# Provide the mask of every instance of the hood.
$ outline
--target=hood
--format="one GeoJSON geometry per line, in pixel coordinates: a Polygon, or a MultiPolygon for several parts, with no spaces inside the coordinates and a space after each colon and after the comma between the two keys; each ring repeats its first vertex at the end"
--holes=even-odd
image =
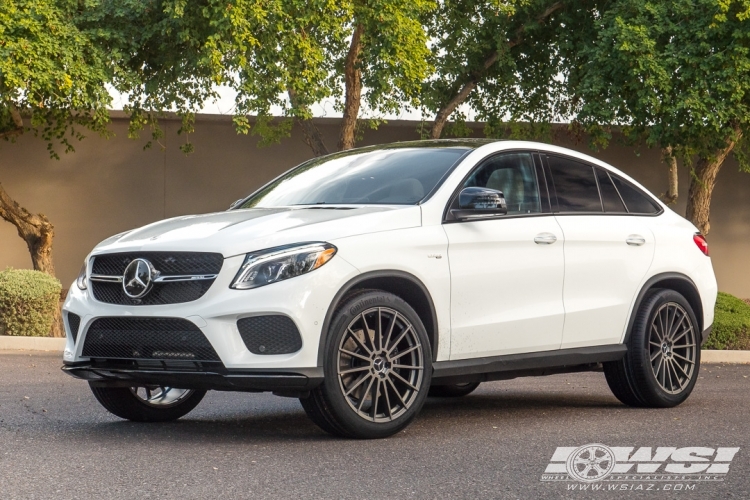
{"type": "Polygon", "coordinates": [[[421,210],[419,206],[372,206],[342,207],[321,207],[303,207],[233,210],[224,212],[178,217],[157,222],[110,238],[97,245],[91,254],[134,251],[184,251],[217,252],[229,257],[266,248],[307,241],[327,241],[362,234],[421,226],[421,210]]]}

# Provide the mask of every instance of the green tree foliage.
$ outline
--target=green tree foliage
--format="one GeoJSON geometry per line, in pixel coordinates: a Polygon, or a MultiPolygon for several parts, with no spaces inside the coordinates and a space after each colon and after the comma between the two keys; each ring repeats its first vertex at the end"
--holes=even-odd
{"type": "Polygon", "coordinates": [[[52,156],[57,155],[52,145],[60,143],[66,152],[73,149],[72,139],[80,139],[85,128],[105,134],[108,118],[107,107],[111,99],[104,84],[110,77],[109,54],[95,42],[92,34],[78,28],[75,21],[79,14],[77,2],[48,0],[0,0],[0,134],[8,141],[29,130],[45,139],[52,156]],[[29,120],[24,127],[23,116],[29,120]]]}
{"type": "Polygon", "coordinates": [[[311,105],[329,98],[334,100],[336,109],[344,114],[338,148],[345,149],[353,148],[357,123],[363,99],[373,117],[400,109],[405,105],[415,105],[422,81],[429,73],[427,39],[419,18],[435,6],[430,0],[277,0],[253,32],[257,37],[257,43],[237,46],[226,65],[237,74],[229,82],[238,92],[235,122],[242,133],[250,130],[249,115],[257,116],[256,132],[268,143],[287,135],[294,119],[301,124],[306,141],[316,155],[328,153],[328,148],[312,122],[311,105]],[[274,110],[280,110],[285,120],[272,120],[274,110]]]}
{"type": "Polygon", "coordinates": [[[545,0],[444,0],[427,22],[432,43],[431,60],[436,69],[434,75],[425,83],[423,108],[436,116],[430,132],[432,138],[440,138],[449,119],[459,123],[465,119],[459,107],[466,102],[477,113],[479,118],[490,122],[488,132],[492,135],[501,134],[502,122],[535,121],[547,121],[558,114],[555,105],[561,101],[556,96],[562,85],[554,79],[559,73],[561,64],[555,36],[562,25],[562,20],[587,7],[588,2],[572,2],[545,0]]]}
{"type": "Polygon", "coordinates": [[[744,150],[750,119],[750,0],[677,0],[670,2],[653,2],[645,0],[619,0],[603,3],[600,15],[585,33],[580,43],[563,47],[563,55],[570,63],[566,65],[568,88],[574,117],[592,137],[595,146],[606,145],[611,137],[611,125],[620,125],[626,137],[632,140],[645,140],[646,145],[660,147],[680,157],[690,166],[692,175],[686,216],[704,233],[708,233],[710,199],[717,175],[726,156],[732,151],[746,171],[749,167],[744,150]]]}

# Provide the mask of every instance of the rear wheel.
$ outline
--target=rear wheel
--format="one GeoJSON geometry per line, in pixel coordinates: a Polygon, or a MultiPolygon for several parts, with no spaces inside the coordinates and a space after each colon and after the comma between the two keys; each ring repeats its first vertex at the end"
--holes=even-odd
{"type": "Polygon", "coordinates": [[[141,422],[160,422],[176,420],[193,410],[200,402],[205,395],[207,391],[156,386],[136,387],[100,387],[90,386],[94,395],[101,405],[110,412],[121,418],[141,422]]]}
{"type": "Polygon", "coordinates": [[[308,398],[301,399],[302,406],[313,421],[325,431],[334,435],[357,438],[383,438],[398,432],[409,424],[420,410],[427,395],[432,373],[430,344],[424,327],[419,317],[407,303],[395,295],[381,291],[371,290],[358,293],[343,304],[334,315],[325,352],[323,384],[312,391],[308,398]]]}
{"type": "Polygon", "coordinates": [[[442,385],[435,385],[431,386],[428,395],[431,397],[463,397],[473,392],[480,384],[479,382],[469,382],[469,383],[442,385]]]}
{"type": "Polygon", "coordinates": [[[700,352],[698,323],[691,306],[681,294],[671,290],[659,290],[646,298],[637,312],[628,343],[628,352],[622,360],[603,364],[606,379],[614,395],[622,402],[630,406],[651,407],[672,407],[684,402],[692,391],[698,376],[700,364],[700,352]]]}

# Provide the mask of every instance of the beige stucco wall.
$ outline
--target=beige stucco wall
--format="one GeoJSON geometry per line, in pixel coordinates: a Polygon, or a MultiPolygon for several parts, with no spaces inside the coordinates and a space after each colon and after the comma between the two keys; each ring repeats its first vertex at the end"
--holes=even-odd
{"type": "MultiPolygon", "coordinates": [[[[65,288],[73,281],[86,254],[95,244],[108,236],[164,218],[185,214],[224,210],[231,203],[277,175],[308,158],[310,153],[297,130],[279,145],[259,149],[254,136],[239,136],[234,132],[230,117],[199,116],[192,139],[196,152],[185,157],[178,148],[182,138],[176,134],[177,121],[164,120],[166,149],[158,146],[143,152],[144,140],[127,140],[127,122],[114,117],[112,127],[115,137],[108,140],[93,136],[76,145],[76,152],[65,155],[58,161],[49,159],[44,143],[30,136],[21,137],[16,144],[0,143],[0,181],[11,196],[29,210],[46,214],[55,225],[56,235],[54,250],[57,273],[65,288]]],[[[750,296],[750,174],[740,173],[734,160],[729,159],[720,174],[713,200],[709,242],[720,290],[744,297],[750,296]]],[[[657,194],[666,188],[666,171],[657,151],[645,149],[638,156],[634,149],[616,144],[601,152],[590,152],[585,142],[574,143],[562,133],[556,144],[585,152],[612,164],[631,175],[657,194]]],[[[0,220],[0,270],[8,266],[23,268],[31,265],[26,247],[11,224],[0,220]]],[[[392,122],[364,133],[362,145],[417,139],[419,122],[392,122]]],[[[336,144],[338,119],[321,119],[318,124],[330,145],[336,144]]],[[[675,209],[683,215],[689,173],[683,169],[680,174],[680,201],[675,209]]]]}

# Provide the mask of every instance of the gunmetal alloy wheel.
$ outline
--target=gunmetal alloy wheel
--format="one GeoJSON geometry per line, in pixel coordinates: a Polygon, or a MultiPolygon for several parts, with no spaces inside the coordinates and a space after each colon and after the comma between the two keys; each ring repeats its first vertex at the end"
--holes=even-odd
{"type": "Polygon", "coordinates": [[[343,396],[351,408],[362,418],[374,422],[392,421],[407,411],[415,401],[420,389],[424,371],[423,358],[423,347],[411,322],[394,309],[386,307],[378,307],[365,310],[350,322],[338,345],[338,378],[343,396]]]}
{"type": "Polygon", "coordinates": [[[432,347],[420,317],[409,304],[396,295],[380,290],[358,290],[352,293],[339,304],[333,316],[327,333],[323,364],[324,381],[300,401],[307,414],[321,429],[335,436],[364,439],[384,438],[401,431],[415,418],[427,397],[432,375],[432,347]]]}
{"type": "Polygon", "coordinates": [[[679,394],[690,382],[695,374],[697,345],[696,340],[696,333],[686,310],[679,304],[675,302],[667,302],[659,307],[651,323],[649,343],[650,349],[650,361],[656,381],[664,391],[670,394],[679,394]]]}
{"type": "Polygon", "coordinates": [[[624,404],[637,407],[673,407],[685,401],[691,393],[697,380],[700,366],[699,324],[691,305],[681,294],[673,290],[663,289],[650,292],[637,309],[627,342],[628,351],[622,360],[604,363],[604,370],[607,382],[614,395],[624,404]]]}
{"type": "Polygon", "coordinates": [[[188,398],[195,392],[189,389],[180,389],[168,387],[156,386],[149,386],[147,387],[130,387],[131,392],[145,404],[158,408],[163,408],[176,405],[188,398]]]}
{"type": "Polygon", "coordinates": [[[206,390],[188,389],[182,389],[160,386],[134,387],[102,387],[89,383],[92,392],[101,405],[111,413],[121,418],[141,422],[163,422],[175,420],[185,415],[194,409],[206,394],[206,390]]]}

